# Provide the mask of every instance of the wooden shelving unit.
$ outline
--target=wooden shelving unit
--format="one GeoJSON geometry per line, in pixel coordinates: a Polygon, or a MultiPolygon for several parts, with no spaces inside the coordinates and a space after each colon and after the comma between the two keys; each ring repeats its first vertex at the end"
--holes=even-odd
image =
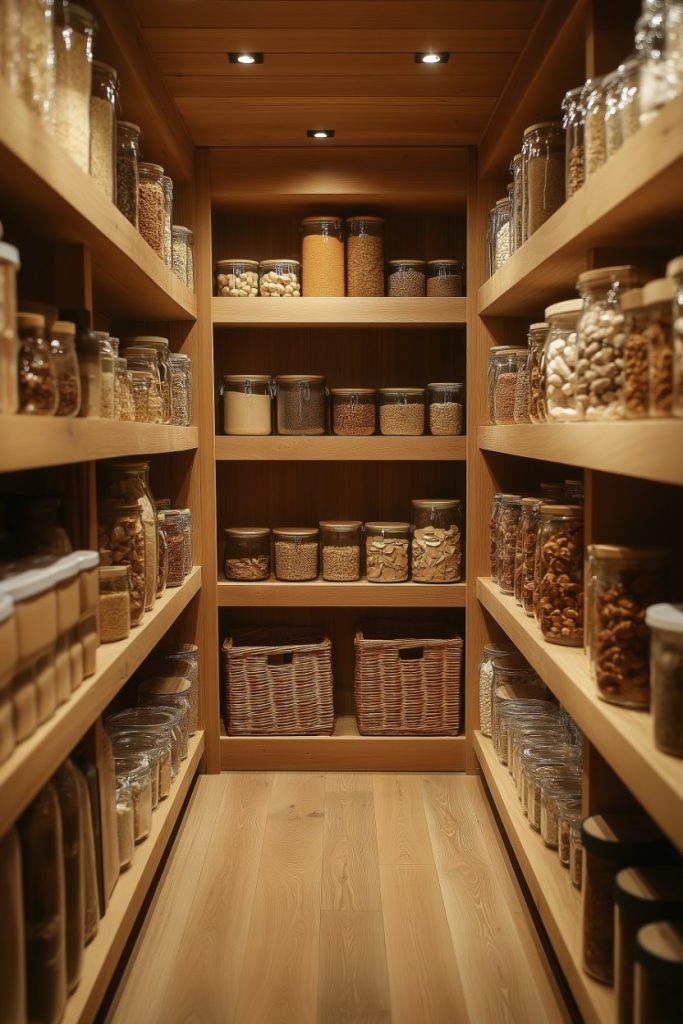
{"type": "Polygon", "coordinates": [[[462,461],[466,459],[467,439],[463,437],[435,437],[427,436],[415,437],[393,436],[347,437],[319,436],[220,437],[215,438],[215,452],[217,461],[396,461],[462,461]]]}
{"type": "Polygon", "coordinates": [[[213,325],[217,327],[328,327],[351,326],[406,328],[424,327],[443,327],[466,324],[467,318],[467,298],[439,298],[431,297],[409,298],[386,297],[380,298],[361,298],[357,297],[329,298],[300,297],[289,302],[275,301],[260,297],[243,301],[229,298],[213,297],[212,302],[213,325]]]}
{"type": "Polygon", "coordinates": [[[319,579],[309,582],[283,582],[273,579],[261,583],[253,582],[230,581],[219,579],[217,590],[218,607],[259,607],[264,606],[307,607],[351,607],[404,608],[409,607],[460,608],[466,605],[466,583],[440,585],[412,583],[378,584],[362,580],[358,582],[338,583],[329,582],[319,579]]]}

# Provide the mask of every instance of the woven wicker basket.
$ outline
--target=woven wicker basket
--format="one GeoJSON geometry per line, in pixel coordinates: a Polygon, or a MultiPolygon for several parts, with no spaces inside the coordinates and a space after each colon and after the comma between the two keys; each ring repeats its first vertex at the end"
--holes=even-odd
{"type": "Polygon", "coordinates": [[[461,672],[463,641],[447,626],[422,623],[381,624],[374,623],[356,632],[355,640],[354,694],[358,727],[361,735],[456,735],[460,729],[461,701],[461,672]]]}
{"type": "Polygon", "coordinates": [[[332,650],[331,641],[320,633],[283,628],[245,632],[225,639],[223,646],[227,731],[229,735],[302,735],[331,734],[334,728],[332,650]]]}

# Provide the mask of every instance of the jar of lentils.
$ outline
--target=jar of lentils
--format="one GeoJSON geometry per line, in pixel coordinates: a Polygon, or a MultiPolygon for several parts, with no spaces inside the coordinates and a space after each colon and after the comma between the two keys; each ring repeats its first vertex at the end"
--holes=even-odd
{"type": "Polygon", "coordinates": [[[319,532],[317,528],[302,527],[302,528],[273,528],[275,573],[278,580],[287,581],[309,581],[317,578],[318,572],[319,532]]]}
{"type": "Polygon", "coordinates": [[[258,262],[250,259],[224,259],[218,261],[216,265],[216,295],[220,297],[258,297],[258,262]]]}
{"type": "Polygon", "coordinates": [[[391,260],[387,268],[387,292],[390,297],[420,297],[426,295],[426,263],[422,260],[391,260]]]}
{"type": "Polygon", "coordinates": [[[461,260],[453,259],[427,260],[427,297],[455,297],[463,295],[464,270],[464,264],[461,260]]]}
{"type": "Polygon", "coordinates": [[[346,219],[347,257],[347,296],[384,296],[384,254],[383,243],[384,219],[376,216],[357,216],[346,219]]]}
{"type": "Polygon", "coordinates": [[[380,432],[384,435],[423,435],[425,428],[425,388],[381,388],[379,392],[379,410],[380,432]]]}
{"type": "Polygon", "coordinates": [[[376,390],[371,388],[337,388],[331,390],[332,416],[332,428],[335,435],[342,436],[369,436],[375,433],[376,425],[376,390]]]}

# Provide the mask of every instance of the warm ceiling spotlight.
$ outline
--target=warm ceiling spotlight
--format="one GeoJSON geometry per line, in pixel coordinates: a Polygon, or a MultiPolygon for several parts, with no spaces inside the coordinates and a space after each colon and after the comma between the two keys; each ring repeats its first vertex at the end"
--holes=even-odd
{"type": "Polygon", "coordinates": [[[428,52],[424,53],[415,53],[415,62],[427,64],[435,64],[447,62],[450,56],[450,52],[428,52]]]}
{"type": "Polygon", "coordinates": [[[308,138],[323,139],[333,138],[336,132],[332,129],[308,129],[306,133],[308,138]]]}
{"type": "Polygon", "coordinates": [[[258,52],[248,53],[229,52],[228,57],[230,63],[247,65],[263,63],[264,58],[262,53],[258,52]]]}

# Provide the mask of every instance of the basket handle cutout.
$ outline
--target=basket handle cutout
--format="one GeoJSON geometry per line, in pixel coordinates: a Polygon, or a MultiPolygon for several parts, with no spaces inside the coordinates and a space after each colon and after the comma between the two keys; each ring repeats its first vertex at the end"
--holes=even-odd
{"type": "Polygon", "coordinates": [[[293,652],[284,652],[282,653],[267,655],[267,665],[290,665],[293,661],[293,652]]]}
{"type": "Polygon", "coordinates": [[[424,647],[412,647],[410,648],[399,649],[398,653],[400,660],[421,660],[424,656],[424,647]]]}

